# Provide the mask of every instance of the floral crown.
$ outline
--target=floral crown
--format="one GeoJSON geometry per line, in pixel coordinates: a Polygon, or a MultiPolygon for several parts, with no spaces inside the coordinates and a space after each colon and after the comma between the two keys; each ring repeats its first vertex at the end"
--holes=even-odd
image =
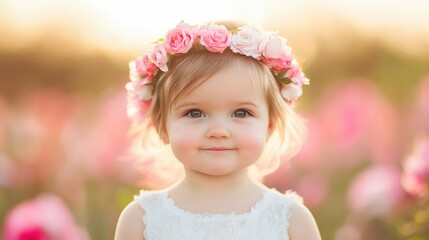
{"type": "Polygon", "coordinates": [[[130,62],[130,81],[126,84],[128,104],[127,114],[131,117],[136,118],[143,117],[151,103],[153,89],[158,79],[158,72],[167,72],[170,58],[175,55],[186,54],[192,48],[199,45],[211,52],[221,53],[228,48],[233,52],[248,56],[261,61],[269,68],[273,75],[281,84],[281,94],[285,101],[289,103],[294,101],[302,95],[302,85],[308,85],[309,81],[304,74],[299,68],[295,59],[293,58],[291,48],[286,44],[287,40],[272,32],[263,34],[249,26],[242,26],[235,30],[228,31],[225,26],[217,24],[210,24],[194,26],[181,22],[175,28],[168,31],[165,37],[158,40],[153,50],[145,52],[134,60],[130,62]]]}

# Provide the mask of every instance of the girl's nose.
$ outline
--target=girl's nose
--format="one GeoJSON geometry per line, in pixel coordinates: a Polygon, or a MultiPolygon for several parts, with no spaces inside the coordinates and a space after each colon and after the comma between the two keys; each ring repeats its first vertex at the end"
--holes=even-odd
{"type": "Polygon", "coordinates": [[[206,137],[209,138],[229,138],[230,136],[230,132],[226,126],[225,125],[218,122],[210,125],[206,132],[206,137]]]}

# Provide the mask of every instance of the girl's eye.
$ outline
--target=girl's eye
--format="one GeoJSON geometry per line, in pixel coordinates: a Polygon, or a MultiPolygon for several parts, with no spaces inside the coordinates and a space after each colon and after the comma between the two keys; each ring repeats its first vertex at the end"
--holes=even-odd
{"type": "Polygon", "coordinates": [[[191,118],[199,118],[204,117],[204,113],[203,115],[202,111],[195,109],[191,109],[193,110],[189,110],[186,115],[191,118]]]}
{"type": "Polygon", "coordinates": [[[233,114],[232,116],[236,118],[244,118],[250,116],[251,114],[247,111],[243,109],[238,109],[240,110],[236,110],[233,114]]]}

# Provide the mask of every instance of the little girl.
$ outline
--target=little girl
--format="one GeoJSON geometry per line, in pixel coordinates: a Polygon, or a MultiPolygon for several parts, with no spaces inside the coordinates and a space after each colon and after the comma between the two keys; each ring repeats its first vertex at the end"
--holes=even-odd
{"type": "Polygon", "coordinates": [[[145,53],[130,63],[130,81],[127,85],[129,105],[128,113],[145,122],[143,135],[153,143],[152,132],[156,132],[160,143],[171,148],[175,157],[183,166],[185,174],[181,181],[164,190],[143,191],[123,210],[118,222],[115,239],[120,240],[198,240],[254,240],[315,240],[321,238],[313,216],[301,202],[301,198],[293,192],[282,194],[273,189],[268,189],[256,180],[255,173],[266,173],[272,171],[281,154],[293,155],[301,145],[305,128],[290,106],[302,93],[301,86],[310,83],[299,68],[285,39],[274,33],[262,33],[251,27],[217,23],[193,26],[181,22],[157,42],[153,50],[145,53]]]}

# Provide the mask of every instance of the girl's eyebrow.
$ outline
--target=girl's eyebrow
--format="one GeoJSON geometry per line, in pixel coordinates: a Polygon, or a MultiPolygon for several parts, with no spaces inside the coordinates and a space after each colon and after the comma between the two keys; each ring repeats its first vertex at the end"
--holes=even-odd
{"type": "Polygon", "coordinates": [[[192,106],[198,106],[199,104],[195,102],[185,102],[183,103],[178,105],[173,108],[178,109],[179,109],[192,106]]]}
{"type": "Polygon", "coordinates": [[[259,108],[261,107],[257,104],[251,101],[239,101],[234,103],[237,104],[239,106],[244,106],[242,105],[246,106],[248,105],[258,108],[259,108]]]}
{"type": "MultiPolygon", "coordinates": [[[[207,104],[196,102],[184,102],[174,107],[176,109],[178,109],[192,107],[204,105],[205,106],[210,106],[207,104]]],[[[235,101],[230,105],[237,106],[249,106],[257,108],[260,108],[260,106],[252,101],[235,101]]]]}

